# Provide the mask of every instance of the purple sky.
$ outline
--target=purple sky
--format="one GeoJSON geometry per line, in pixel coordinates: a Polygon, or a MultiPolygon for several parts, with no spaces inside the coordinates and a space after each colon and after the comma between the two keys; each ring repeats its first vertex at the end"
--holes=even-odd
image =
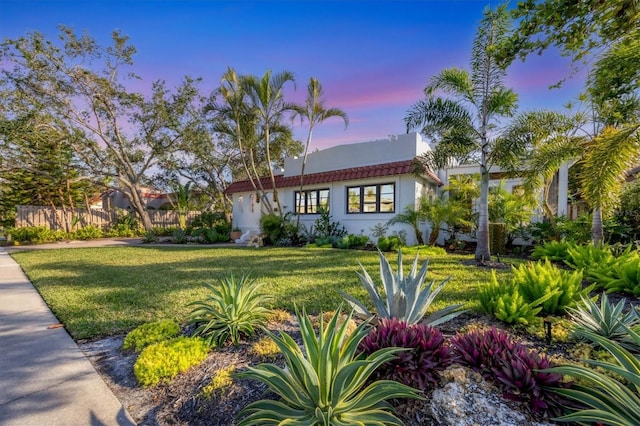
{"type": "MultiPolygon", "coordinates": [[[[321,124],[314,133],[313,148],[322,148],[336,144],[369,140],[405,132],[403,118],[408,108],[422,97],[422,90],[431,76],[448,67],[468,67],[472,42],[484,7],[501,5],[501,2],[484,0],[344,1],[196,1],[144,0],[124,1],[0,0],[0,38],[15,38],[35,29],[54,39],[59,24],[70,26],[78,32],[86,31],[104,45],[108,44],[112,30],[117,29],[128,36],[137,49],[133,71],[143,78],[140,89],[148,90],[153,80],[162,79],[176,85],[184,75],[203,78],[202,91],[208,94],[215,88],[228,65],[240,72],[261,76],[267,69],[292,71],[296,75],[297,91],[291,94],[291,101],[303,101],[309,76],[318,78],[325,89],[327,106],[342,108],[351,119],[347,131],[339,118],[321,124]]],[[[573,78],[560,90],[547,88],[568,74],[568,62],[552,52],[546,52],[542,57],[532,56],[525,63],[517,62],[509,71],[507,82],[520,95],[520,111],[542,108],[560,109],[564,104],[575,99],[582,86],[582,78],[573,78]]],[[[307,134],[301,126],[295,133],[302,139],[307,134]]]]}

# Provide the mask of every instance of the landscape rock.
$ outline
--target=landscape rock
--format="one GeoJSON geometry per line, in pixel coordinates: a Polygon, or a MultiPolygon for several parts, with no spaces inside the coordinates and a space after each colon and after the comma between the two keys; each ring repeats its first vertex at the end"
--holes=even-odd
{"type": "Polygon", "coordinates": [[[442,385],[433,391],[428,408],[436,424],[444,426],[542,426],[553,425],[550,423],[538,423],[533,421],[524,414],[521,407],[511,406],[502,398],[500,390],[486,380],[478,373],[468,368],[456,365],[449,368],[442,373],[442,385]]]}

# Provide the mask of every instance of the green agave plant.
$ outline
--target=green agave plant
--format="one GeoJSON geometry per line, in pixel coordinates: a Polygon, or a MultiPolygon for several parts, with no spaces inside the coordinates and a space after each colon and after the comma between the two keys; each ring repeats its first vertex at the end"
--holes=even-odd
{"type": "Polygon", "coordinates": [[[593,333],[617,342],[628,350],[639,351],[640,347],[635,345],[629,335],[628,330],[640,325],[640,315],[633,307],[625,313],[624,310],[626,299],[622,299],[615,305],[609,301],[606,293],[602,293],[600,303],[598,304],[586,296],[582,296],[582,303],[574,308],[569,308],[568,313],[575,324],[575,332],[583,331],[582,330],[593,333]]]}
{"type": "MultiPolygon", "coordinates": [[[[398,266],[397,273],[394,273],[384,254],[378,250],[380,266],[380,276],[385,295],[384,297],[377,289],[374,281],[361,264],[362,273],[357,273],[372,301],[378,316],[382,318],[395,318],[413,325],[423,319],[430,305],[449,279],[446,279],[434,287],[435,280],[423,288],[428,266],[427,260],[418,271],[417,267],[418,261],[417,253],[408,276],[404,276],[402,260],[402,252],[398,250],[398,266]]],[[[462,304],[448,306],[427,317],[424,322],[432,326],[445,323],[465,311],[456,311],[462,304]]],[[[369,318],[375,316],[363,304],[352,296],[343,292],[340,292],[345,299],[354,310],[356,314],[364,318],[369,318]]]]}
{"type": "MultiPolygon", "coordinates": [[[[572,399],[589,408],[576,411],[556,420],[575,422],[586,425],[599,424],[622,426],[635,426],[640,425],[640,359],[635,356],[615,342],[586,330],[582,330],[578,333],[583,337],[596,343],[610,352],[615,359],[616,363],[592,360],[586,360],[589,364],[603,369],[620,377],[620,380],[587,367],[575,365],[568,365],[551,368],[543,371],[567,375],[584,382],[565,389],[555,388],[551,390],[572,399]]],[[[640,346],[640,335],[629,329],[629,335],[640,346]]]]}
{"type": "Polygon", "coordinates": [[[347,330],[352,314],[339,326],[338,321],[340,314],[338,309],[326,326],[321,319],[317,336],[309,318],[303,310],[302,315],[296,310],[304,347],[304,352],[292,338],[284,332],[277,336],[265,329],[265,331],[279,347],[285,358],[286,365],[284,369],[272,364],[262,364],[256,367],[251,367],[236,376],[243,378],[255,379],[265,383],[281,400],[261,400],[248,405],[240,414],[249,414],[239,422],[238,426],[261,425],[297,425],[301,426],[324,425],[346,426],[351,425],[400,425],[404,424],[392,413],[392,406],[385,400],[395,398],[421,398],[419,391],[395,381],[382,380],[367,384],[368,379],[379,366],[394,358],[396,353],[405,350],[400,348],[383,348],[368,356],[357,352],[358,344],[369,332],[368,322],[362,323],[349,335],[347,330]]]}
{"type": "Polygon", "coordinates": [[[221,346],[229,339],[236,347],[239,343],[242,335],[252,336],[259,327],[266,323],[266,316],[269,311],[264,305],[269,301],[269,296],[259,293],[262,284],[258,284],[248,275],[243,275],[238,279],[231,274],[220,279],[218,285],[204,284],[211,292],[204,300],[192,302],[187,306],[195,306],[189,315],[189,323],[198,325],[193,334],[203,336],[210,344],[221,346]]]}

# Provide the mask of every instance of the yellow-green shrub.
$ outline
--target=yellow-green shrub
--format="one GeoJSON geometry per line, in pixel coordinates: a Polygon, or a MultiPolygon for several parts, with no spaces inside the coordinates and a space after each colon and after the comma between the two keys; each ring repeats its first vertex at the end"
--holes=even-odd
{"type": "Polygon", "coordinates": [[[235,366],[230,366],[223,369],[217,370],[211,380],[210,384],[204,387],[199,395],[205,399],[209,399],[217,392],[232,385],[233,381],[232,375],[235,370],[235,366]]]}
{"type": "Polygon", "coordinates": [[[272,339],[268,337],[264,337],[253,344],[250,349],[250,353],[254,355],[258,356],[262,358],[274,358],[281,351],[277,345],[272,339]]]}
{"type": "Polygon", "coordinates": [[[127,334],[123,343],[123,349],[126,350],[132,349],[138,352],[148,345],[176,337],[180,331],[179,325],[173,320],[167,319],[163,320],[147,323],[136,328],[127,334]]]}
{"type": "Polygon", "coordinates": [[[180,337],[169,341],[152,344],[144,349],[141,353],[134,366],[134,373],[139,383],[144,387],[152,386],[164,381],[168,382],[178,374],[200,363],[205,360],[210,347],[202,338],[180,337]]]}

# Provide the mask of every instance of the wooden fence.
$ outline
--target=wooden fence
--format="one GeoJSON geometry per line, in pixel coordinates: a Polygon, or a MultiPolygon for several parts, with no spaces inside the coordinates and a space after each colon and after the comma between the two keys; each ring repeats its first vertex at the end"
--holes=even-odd
{"type": "MultiPolygon", "coordinates": [[[[108,228],[117,221],[118,216],[123,214],[123,210],[83,209],[63,209],[59,208],[55,209],[45,206],[17,206],[16,224],[16,228],[35,226],[43,226],[53,230],[76,230],[84,227],[88,225],[94,225],[103,229],[108,228]]],[[[179,225],[179,215],[177,211],[171,210],[149,210],[148,212],[153,226],[166,227],[179,225]]],[[[201,212],[197,211],[190,211],[186,213],[186,221],[188,225],[201,212]]]]}

